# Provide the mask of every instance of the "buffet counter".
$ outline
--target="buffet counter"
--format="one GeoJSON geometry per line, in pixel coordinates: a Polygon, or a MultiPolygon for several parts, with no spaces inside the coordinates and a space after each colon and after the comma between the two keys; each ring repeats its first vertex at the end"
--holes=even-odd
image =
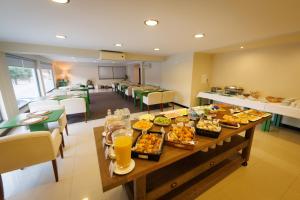
{"type": "MultiPolygon", "coordinates": [[[[197,135],[195,139],[197,140],[195,147],[191,150],[182,149],[167,145],[163,146],[161,155],[159,161],[151,161],[137,158],[133,158],[135,162],[135,168],[128,174],[120,176],[110,173],[110,165],[111,161],[105,157],[105,152],[107,148],[103,142],[102,132],[104,131],[104,127],[94,127],[94,133],[97,150],[97,154],[102,184],[102,188],[104,192],[116,187],[122,185],[126,191],[129,199],[194,199],[206,190],[214,185],[242,165],[246,166],[249,159],[253,137],[256,125],[269,119],[271,117],[268,117],[243,125],[236,129],[223,128],[218,138],[214,139],[197,135]]],[[[134,130],[133,135],[134,138],[141,134],[141,132],[134,130]]]]}
{"type": "MultiPolygon", "coordinates": [[[[197,96],[199,98],[203,98],[212,100],[229,104],[244,107],[250,108],[266,112],[272,113],[278,115],[283,115],[281,116],[276,116],[275,119],[275,125],[279,126],[282,116],[290,117],[298,119],[300,119],[300,109],[295,107],[282,105],[279,103],[274,103],[264,102],[246,99],[239,98],[235,96],[225,96],[214,93],[204,92],[199,92],[197,96]]],[[[269,129],[270,122],[267,122],[263,128],[263,130],[264,130],[268,131],[269,129]]]]}

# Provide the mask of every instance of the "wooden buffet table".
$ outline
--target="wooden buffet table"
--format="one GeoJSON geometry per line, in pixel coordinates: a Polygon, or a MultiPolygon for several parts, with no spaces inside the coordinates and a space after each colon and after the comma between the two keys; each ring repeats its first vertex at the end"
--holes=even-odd
{"type": "MultiPolygon", "coordinates": [[[[103,127],[95,127],[94,131],[98,160],[102,183],[102,188],[104,192],[121,185],[126,189],[129,199],[194,199],[206,190],[214,185],[242,165],[246,166],[249,159],[253,137],[256,126],[269,118],[264,118],[255,122],[251,122],[247,125],[243,125],[238,129],[223,128],[220,136],[216,139],[198,136],[196,136],[197,144],[193,150],[186,150],[164,145],[162,154],[158,162],[139,159],[135,159],[135,168],[131,173],[122,176],[116,175],[110,176],[109,169],[110,160],[106,160],[104,153],[105,150],[102,144],[102,137],[103,127]],[[231,142],[226,142],[222,145],[217,145],[215,149],[210,149],[205,153],[204,150],[224,140],[231,137],[231,142]]],[[[139,133],[134,130],[134,137],[139,133]]]]}

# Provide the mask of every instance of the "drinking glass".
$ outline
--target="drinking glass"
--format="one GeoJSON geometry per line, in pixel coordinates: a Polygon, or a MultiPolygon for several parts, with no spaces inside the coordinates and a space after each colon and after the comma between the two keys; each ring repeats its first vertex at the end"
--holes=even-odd
{"type": "Polygon", "coordinates": [[[116,157],[116,164],[117,168],[121,169],[125,169],[128,167],[129,167],[131,160],[131,156],[132,138],[133,130],[131,129],[120,129],[112,133],[113,143],[113,145],[116,157]]]}

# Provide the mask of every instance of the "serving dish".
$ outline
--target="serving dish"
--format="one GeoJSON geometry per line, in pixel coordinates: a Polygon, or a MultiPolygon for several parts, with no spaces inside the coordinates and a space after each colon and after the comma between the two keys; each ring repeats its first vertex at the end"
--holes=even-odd
{"type": "Polygon", "coordinates": [[[226,120],[222,119],[224,120],[220,120],[219,123],[222,127],[231,128],[236,129],[240,128],[240,124],[236,122],[226,120]]]}
{"type": "Polygon", "coordinates": [[[195,128],[182,125],[177,125],[173,124],[170,130],[166,135],[166,143],[172,146],[185,149],[193,149],[196,143],[195,138],[195,128]]]}
{"type": "Polygon", "coordinates": [[[245,113],[256,116],[261,117],[267,117],[271,115],[272,114],[268,113],[252,109],[251,109],[244,111],[245,113]]]}
{"type": "Polygon", "coordinates": [[[136,122],[135,122],[132,127],[133,129],[142,131],[146,131],[152,128],[153,124],[152,122],[145,120],[140,120],[136,122]]]}
{"type": "Polygon", "coordinates": [[[185,116],[183,116],[175,118],[175,122],[178,123],[182,122],[183,123],[187,123],[191,120],[189,118],[185,116]]]}
{"type": "Polygon", "coordinates": [[[210,120],[200,119],[197,124],[196,127],[196,132],[197,134],[202,136],[214,138],[218,138],[220,134],[222,129],[220,125],[219,124],[219,120],[210,120]]]}
{"type": "Polygon", "coordinates": [[[153,121],[155,117],[154,115],[150,114],[144,114],[140,116],[139,115],[139,120],[144,120],[153,121]]]}
{"type": "Polygon", "coordinates": [[[171,123],[171,119],[166,117],[160,116],[159,116],[154,119],[154,123],[155,125],[164,126],[169,126],[171,123]]]}
{"type": "Polygon", "coordinates": [[[223,118],[223,120],[234,123],[244,124],[248,124],[249,122],[248,118],[244,118],[234,115],[224,115],[223,118]]]}
{"type": "Polygon", "coordinates": [[[249,114],[245,112],[243,112],[239,113],[233,115],[241,118],[247,118],[250,122],[254,122],[260,120],[262,117],[257,116],[249,114]]]}
{"type": "Polygon", "coordinates": [[[165,134],[166,133],[142,133],[137,139],[132,148],[132,152],[131,153],[132,157],[150,160],[157,161],[158,161],[162,152],[163,145],[165,134]]]}

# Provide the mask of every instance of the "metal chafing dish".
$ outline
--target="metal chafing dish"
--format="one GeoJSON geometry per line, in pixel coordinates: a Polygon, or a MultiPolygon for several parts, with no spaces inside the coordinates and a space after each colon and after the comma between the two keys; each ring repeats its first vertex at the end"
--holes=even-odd
{"type": "Polygon", "coordinates": [[[244,89],[240,87],[234,86],[227,86],[224,88],[225,94],[234,95],[241,95],[243,93],[244,89]]]}
{"type": "Polygon", "coordinates": [[[211,92],[216,93],[221,90],[223,89],[220,87],[211,87],[211,92]]]}

